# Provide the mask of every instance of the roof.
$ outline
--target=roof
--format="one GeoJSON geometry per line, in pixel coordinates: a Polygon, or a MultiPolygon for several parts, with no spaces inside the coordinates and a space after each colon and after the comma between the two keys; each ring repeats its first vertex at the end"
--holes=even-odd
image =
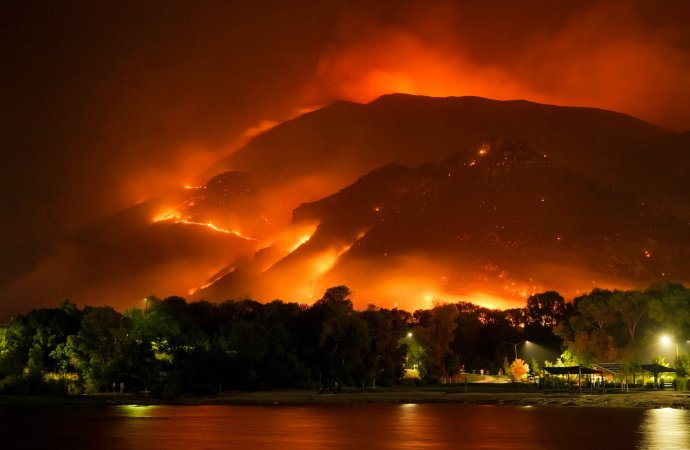
{"type": "Polygon", "coordinates": [[[593,367],[615,374],[619,374],[622,370],[621,365],[620,363],[592,363],[593,367]]]}
{"type": "Polygon", "coordinates": [[[658,374],[658,373],[671,372],[675,372],[675,369],[658,364],[642,364],[640,367],[644,370],[650,372],[658,374]]]}
{"type": "Polygon", "coordinates": [[[545,367],[544,370],[553,375],[578,374],[601,374],[602,371],[586,367],[580,366],[568,366],[566,367],[545,367]]]}

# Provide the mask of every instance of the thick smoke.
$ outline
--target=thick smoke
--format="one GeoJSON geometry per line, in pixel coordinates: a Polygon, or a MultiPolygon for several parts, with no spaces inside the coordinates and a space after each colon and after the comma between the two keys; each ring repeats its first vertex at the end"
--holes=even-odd
{"type": "Polygon", "coordinates": [[[690,17],[690,5],[686,2],[668,2],[656,11],[648,2],[578,2],[576,6],[559,6],[546,2],[498,2],[494,8],[479,8],[471,2],[457,6],[447,2],[413,5],[392,19],[388,16],[374,16],[365,8],[351,12],[342,22],[339,39],[321,58],[318,67],[319,86],[328,96],[368,102],[381,94],[399,92],[436,96],[473,95],[499,99],[522,99],[562,105],[591,106],[624,112],[664,126],[684,131],[689,127],[690,105],[690,28],[673,17],[690,17]]]}

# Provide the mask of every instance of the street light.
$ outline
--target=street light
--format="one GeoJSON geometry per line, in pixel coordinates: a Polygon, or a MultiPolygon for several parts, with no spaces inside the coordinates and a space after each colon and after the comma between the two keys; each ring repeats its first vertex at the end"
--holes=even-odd
{"type": "Polygon", "coordinates": [[[515,359],[519,358],[518,357],[517,350],[518,345],[525,343],[526,344],[530,342],[528,340],[524,340],[517,343],[507,342],[510,344],[514,346],[515,359]]]}
{"type": "Polygon", "coordinates": [[[676,358],[678,359],[679,358],[679,354],[678,345],[676,341],[675,343],[669,335],[663,335],[660,337],[660,341],[661,345],[666,346],[673,344],[675,345],[676,358]]]}

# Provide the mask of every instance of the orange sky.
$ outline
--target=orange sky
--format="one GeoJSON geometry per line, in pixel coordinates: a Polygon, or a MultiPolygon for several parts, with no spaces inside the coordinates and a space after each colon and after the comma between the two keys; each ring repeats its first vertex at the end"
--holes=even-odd
{"type": "Polygon", "coordinates": [[[644,15],[649,6],[643,2],[622,1],[583,3],[579,9],[547,7],[539,2],[526,5],[504,5],[492,9],[491,15],[441,2],[411,8],[394,23],[379,22],[364,13],[354,13],[342,22],[340,38],[320,59],[317,70],[317,88],[334,97],[366,102],[386,93],[400,92],[433,96],[472,95],[498,99],[523,99],[560,105],[591,106],[627,113],[657,124],[683,131],[689,129],[690,103],[679,100],[690,98],[690,82],[689,33],[667,13],[656,11],[664,20],[644,15]],[[550,13],[554,21],[547,24],[550,13]]]}

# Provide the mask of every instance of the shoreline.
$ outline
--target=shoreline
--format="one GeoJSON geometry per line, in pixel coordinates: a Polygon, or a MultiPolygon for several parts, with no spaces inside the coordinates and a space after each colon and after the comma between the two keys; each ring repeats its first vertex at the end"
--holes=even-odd
{"type": "Polygon", "coordinates": [[[501,405],[547,407],[580,407],[656,409],[661,408],[690,409],[690,392],[666,391],[645,391],[601,393],[533,392],[467,392],[452,390],[381,390],[374,391],[356,391],[333,394],[319,394],[309,390],[264,391],[248,392],[224,392],[214,396],[201,397],[183,396],[170,400],[146,398],[129,394],[100,394],[76,396],[10,396],[4,395],[0,396],[0,407],[29,406],[103,406],[124,405],[141,406],[164,405],[199,406],[210,405],[251,406],[298,406],[321,405],[325,406],[379,404],[454,404],[477,405],[501,405]]]}

